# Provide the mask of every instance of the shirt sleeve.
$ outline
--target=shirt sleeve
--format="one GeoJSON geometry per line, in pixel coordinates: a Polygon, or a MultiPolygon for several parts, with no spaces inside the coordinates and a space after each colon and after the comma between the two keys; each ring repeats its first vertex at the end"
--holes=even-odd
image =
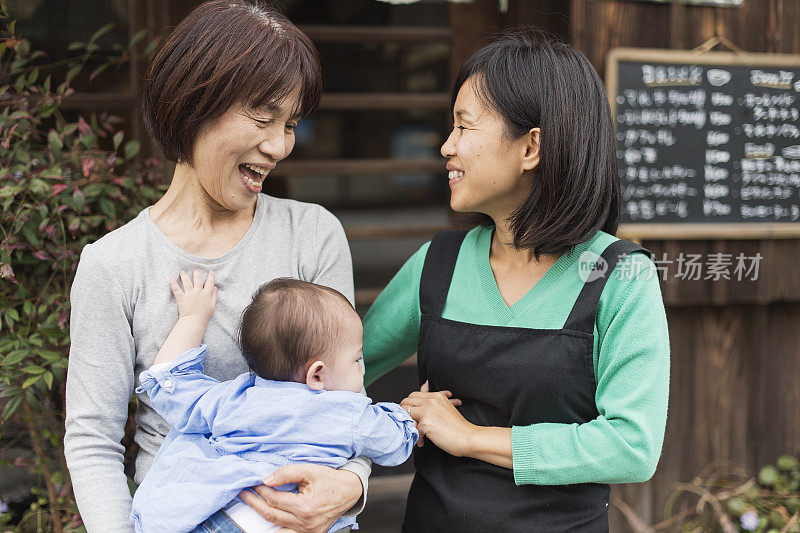
{"type": "Polygon", "coordinates": [[[207,346],[203,344],[179,355],[172,361],[156,365],[140,374],[140,387],[136,389],[137,393],[148,393],[154,410],[166,420],[174,430],[184,433],[210,433],[216,412],[229,393],[217,380],[208,376],[203,373],[203,361],[207,353],[207,346]]]}
{"type": "Polygon", "coordinates": [[[670,359],[667,321],[656,270],[651,261],[640,254],[631,254],[626,260],[650,263],[640,269],[621,268],[633,274],[626,278],[616,274],[625,261],[619,264],[607,282],[596,319],[599,342],[596,369],[597,382],[596,401],[599,417],[584,424],[543,423],[512,427],[513,470],[516,484],[568,484],[588,482],[606,483],[643,482],[653,476],[659,459],[663,442],[667,413],[670,359]]]}
{"type": "Polygon", "coordinates": [[[368,457],[378,464],[386,466],[396,466],[406,461],[411,454],[419,436],[414,420],[410,417],[406,410],[397,404],[385,402],[367,405],[356,424],[354,441],[357,447],[357,453],[368,457]]]}
{"type": "Polygon", "coordinates": [[[417,351],[421,318],[419,296],[420,279],[427,251],[430,243],[426,243],[406,262],[380,294],[368,311],[364,319],[363,353],[366,370],[365,380],[368,385],[397,366],[410,357],[417,351]]]}
{"type": "Polygon", "coordinates": [[[121,443],[128,414],[128,406],[134,387],[135,347],[131,331],[131,308],[118,281],[109,271],[100,255],[89,245],[84,248],[71,290],[70,347],[66,392],[65,454],[79,510],[87,531],[134,532],[129,518],[131,497],[123,467],[124,448],[121,443]]]}
{"type": "Polygon", "coordinates": [[[308,281],[335,289],[340,292],[354,305],[354,289],[352,259],[348,242],[343,228],[340,221],[331,213],[320,206],[318,212],[315,236],[316,240],[315,254],[316,270],[312,273],[308,281]]]}

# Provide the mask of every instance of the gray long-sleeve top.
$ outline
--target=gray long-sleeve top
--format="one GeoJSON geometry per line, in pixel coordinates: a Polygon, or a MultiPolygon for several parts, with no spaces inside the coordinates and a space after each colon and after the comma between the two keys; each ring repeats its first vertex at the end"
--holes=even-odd
{"type": "MultiPolygon", "coordinates": [[[[123,438],[129,400],[138,384],[138,375],[152,365],[158,351],[179,316],[168,282],[182,270],[215,271],[219,300],[206,331],[204,342],[210,347],[204,372],[220,381],[232,379],[249,370],[237,346],[237,328],[240,315],[260,285],[278,277],[291,277],[336,288],[352,302],[354,298],[351,255],[341,224],[331,213],[317,205],[266,196],[259,194],[254,219],[247,233],[229,252],[210,260],[189,254],[167,239],[150,218],[147,208],[135,219],[84,248],[71,292],[71,343],[67,381],[65,453],[80,513],[89,532],[133,532],[130,520],[131,498],[123,468],[123,438]]],[[[152,408],[146,393],[138,396],[135,439],[141,448],[136,459],[135,482],[140,483],[170,427],[152,408]]],[[[343,466],[360,476],[366,493],[370,462],[357,457],[343,466]]]]}

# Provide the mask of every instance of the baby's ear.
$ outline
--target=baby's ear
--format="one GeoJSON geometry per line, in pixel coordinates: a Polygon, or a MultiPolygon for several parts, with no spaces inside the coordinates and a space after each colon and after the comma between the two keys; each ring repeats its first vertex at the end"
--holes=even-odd
{"type": "Polygon", "coordinates": [[[318,360],[310,364],[306,373],[306,385],[313,390],[324,390],[324,372],[326,367],[324,361],[318,360]]]}

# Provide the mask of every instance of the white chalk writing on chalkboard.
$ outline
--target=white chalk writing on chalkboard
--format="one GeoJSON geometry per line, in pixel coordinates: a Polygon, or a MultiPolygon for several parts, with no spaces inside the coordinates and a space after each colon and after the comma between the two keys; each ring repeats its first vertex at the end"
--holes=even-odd
{"type": "Polygon", "coordinates": [[[617,153],[623,203],[623,222],[652,221],[678,222],[800,221],[800,67],[750,67],[739,65],[676,64],[620,60],[617,69],[617,94],[613,95],[616,105],[617,153]]]}

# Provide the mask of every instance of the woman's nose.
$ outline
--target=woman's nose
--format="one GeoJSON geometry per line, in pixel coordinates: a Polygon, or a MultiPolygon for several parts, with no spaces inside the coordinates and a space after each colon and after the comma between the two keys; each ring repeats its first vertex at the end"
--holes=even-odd
{"type": "Polygon", "coordinates": [[[276,161],[283,159],[286,155],[286,144],[282,135],[276,135],[272,134],[261,142],[258,147],[261,152],[267,155],[272,159],[276,161]]]}
{"type": "Polygon", "coordinates": [[[442,156],[448,158],[454,155],[455,148],[455,144],[452,140],[452,132],[445,141],[441,147],[440,152],[442,156]]]}

